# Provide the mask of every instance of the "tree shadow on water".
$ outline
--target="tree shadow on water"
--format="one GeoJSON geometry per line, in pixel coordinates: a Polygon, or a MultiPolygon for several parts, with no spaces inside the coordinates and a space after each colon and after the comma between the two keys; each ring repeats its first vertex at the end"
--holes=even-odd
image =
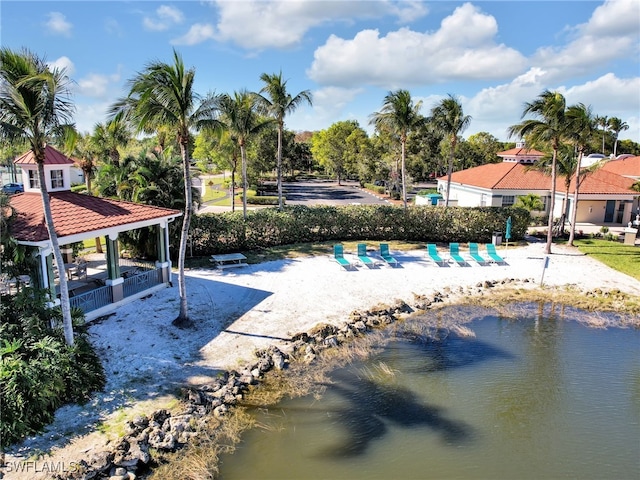
{"type": "Polygon", "coordinates": [[[395,385],[386,385],[378,383],[369,378],[354,377],[345,370],[333,375],[337,383],[329,386],[332,392],[339,395],[347,401],[347,406],[332,414],[336,423],[344,428],[347,434],[347,440],[323,450],[322,457],[342,458],[351,457],[364,454],[371,443],[387,434],[391,425],[404,428],[428,428],[440,434],[444,443],[459,444],[469,440],[472,433],[471,427],[463,422],[446,418],[441,408],[419,402],[417,396],[409,390],[395,385]]]}
{"type": "MultiPolygon", "coordinates": [[[[424,428],[438,434],[445,444],[457,446],[472,440],[474,435],[473,427],[461,420],[448,418],[445,409],[426,403],[412,391],[395,383],[356,374],[351,367],[336,371],[332,376],[333,384],[327,386],[331,392],[341,396],[348,406],[332,413],[336,423],[346,430],[345,440],[324,450],[321,455],[334,458],[346,458],[364,454],[372,442],[382,438],[392,427],[407,428],[424,428]]],[[[422,375],[437,371],[466,367],[494,359],[510,359],[512,355],[487,343],[476,339],[452,336],[441,340],[437,340],[415,337],[392,340],[374,361],[400,363],[405,372],[422,375]]]]}

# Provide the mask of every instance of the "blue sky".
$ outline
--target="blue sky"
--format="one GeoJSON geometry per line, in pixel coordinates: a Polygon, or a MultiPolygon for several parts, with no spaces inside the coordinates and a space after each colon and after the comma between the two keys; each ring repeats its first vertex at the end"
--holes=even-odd
{"type": "Polygon", "coordinates": [[[92,131],[95,123],[105,121],[108,106],[126,93],[126,82],[152,60],[171,62],[174,47],[182,55],[186,65],[196,69],[196,91],[201,94],[261,89],[260,74],[282,71],[290,93],[308,89],[313,93],[313,107],[303,106],[285,120],[291,130],[321,130],[340,120],[355,119],[371,133],[368,116],[381,108],[385,94],[402,87],[423,103],[422,111],[426,116],[434,105],[447,94],[455,94],[472,120],[464,137],[484,130],[505,141],[507,127],[520,121],[524,102],[532,101],[545,89],[563,92],[569,104],[583,103],[592,107],[594,114],[619,117],[631,127],[619,136],[640,142],[640,0],[584,1],[488,1],[464,2],[436,1],[263,1],[1,1],[0,6],[0,40],[3,47],[28,48],[57,66],[64,66],[74,81],[75,121],[80,131],[92,131]]]}

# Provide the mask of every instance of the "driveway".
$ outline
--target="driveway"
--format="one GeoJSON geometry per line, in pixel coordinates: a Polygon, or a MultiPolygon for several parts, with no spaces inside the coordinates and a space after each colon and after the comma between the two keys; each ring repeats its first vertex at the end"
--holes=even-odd
{"type": "Polygon", "coordinates": [[[287,205],[337,205],[360,204],[388,204],[389,202],[370,193],[360,188],[358,182],[344,182],[340,185],[335,182],[310,181],[312,182],[301,182],[283,183],[283,189],[287,205]]]}
{"type": "MultiPolygon", "coordinates": [[[[286,205],[338,205],[361,204],[391,204],[388,200],[376,196],[360,188],[358,182],[342,182],[341,186],[334,181],[308,181],[306,182],[283,182],[283,193],[286,199],[286,205]]],[[[230,211],[232,207],[210,206],[205,205],[196,213],[216,213],[230,211]]],[[[242,206],[236,205],[236,210],[242,211],[242,206]]],[[[249,209],[263,207],[248,206],[249,209]]]]}

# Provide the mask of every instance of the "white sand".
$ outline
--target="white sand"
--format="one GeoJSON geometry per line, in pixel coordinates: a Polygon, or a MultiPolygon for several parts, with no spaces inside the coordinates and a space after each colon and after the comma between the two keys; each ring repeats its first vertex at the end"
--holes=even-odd
{"type": "MultiPolygon", "coordinates": [[[[188,272],[189,313],[197,328],[190,330],[180,330],[170,325],[179,308],[176,276],[174,286],[122,307],[113,315],[90,327],[92,340],[103,360],[108,380],[106,389],[85,406],[71,405],[59,410],[53,423],[44,434],[30,439],[5,458],[7,462],[23,460],[38,450],[51,452],[53,456],[41,460],[70,462],[81,459],[91,447],[102,449],[107,437],[95,430],[99,422],[114,419],[121,425],[124,417],[136,411],[151,411],[165,406],[175,398],[176,387],[185,383],[202,384],[222,370],[236,368],[252,361],[254,350],[273,344],[286,349],[286,340],[293,334],[308,330],[318,323],[342,324],[353,310],[363,310],[380,303],[389,304],[400,298],[411,305],[415,294],[426,295],[449,288],[472,286],[485,280],[530,279],[532,289],[539,284],[543,273],[544,243],[535,243],[525,247],[498,247],[509,265],[482,266],[470,261],[468,268],[453,264],[441,268],[429,261],[423,251],[392,252],[402,265],[398,269],[384,265],[374,269],[361,266],[354,271],[345,271],[329,255],[262,263],[228,270],[202,269],[188,272]]],[[[583,290],[601,289],[617,289],[640,296],[640,281],[615,271],[569,247],[555,246],[543,279],[546,287],[573,285],[583,290]]],[[[34,471],[19,475],[5,471],[7,478],[48,478],[34,471]]]]}

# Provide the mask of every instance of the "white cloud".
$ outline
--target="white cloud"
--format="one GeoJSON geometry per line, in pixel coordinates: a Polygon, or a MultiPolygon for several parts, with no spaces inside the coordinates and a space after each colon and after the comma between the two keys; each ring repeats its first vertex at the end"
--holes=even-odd
{"type": "Polygon", "coordinates": [[[392,4],[390,7],[390,12],[394,14],[398,17],[398,23],[407,24],[427,15],[429,11],[426,5],[423,1],[404,1],[397,3],[397,6],[392,4]]]}
{"type": "Polygon", "coordinates": [[[178,8],[162,5],[157,8],[154,16],[145,16],[143,19],[143,25],[145,29],[152,31],[163,31],[168,29],[175,24],[181,24],[184,20],[184,15],[178,8]]]}
{"type": "Polygon", "coordinates": [[[51,12],[47,14],[48,20],[45,22],[45,26],[48,32],[55,35],[62,35],[70,38],[73,25],[67,21],[65,15],[59,12],[51,12]]]}
{"type": "Polygon", "coordinates": [[[307,74],[320,84],[346,86],[368,84],[394,89],[401,86],[434,84],[448,81],[502,79],[521,73],[528,62],[518,51],[494,42],[498,25],[493,17],[482,13],[478,8],[470,4],[464,4],[442,21],[440,29],[434,33],[423,33],[404,28],[381,37],[377,30],[363,30],[350,40],[345,40],[334,35],[330,36],[326,43],[315,51],[313,62],[307,74]]]}
{"type": "Polygon", "coordinates": [[[87,103],[81,102],[76,103],[76,112],[74,118],[75,125],[77,130],[82,133],[92,133],[96,124],[105,122],[111,103],[110,101],[98,102],[87,103]]]}
{"type": "Polygon", "coordinates": [[[563,47],[544,47],[539,49],[533,57],[533,63],[548,70],[550,77],[560,81],[571,76],[587,73],[618,58],[637,59],[640,52],[640,30],[638,30],[638,20],[640,16],[640,3],[636,0],[615,0],[606,2],[601,6],[597,7],[588,22],[572,29],[573,39],[563,47]]]}
{"type": "Polygon", "coordinates": [[[188,32],[184,35],[171,41],[170,43],[176,45],[183,45],[192,46],[207,40],[215,38],[215,30],[213,26],[209,24],[200,24],[198,23],[191,26],[188,32]]]}
{"type": "Polygon", "coordinates": [[[218,40],[233,42],[246,49],[261,50],[267,48],[291,48],[299,44],[307,32],[314,27],[325,24],[339,22],[350,23],[359,18],[380,18],[386,16],[397,16],[400,22],[405,23],[415,20],[427,14],[425,4],[419,1],[343,1],[291,0],[265,1],[255,0],[236,2],[225,0],[218,0],[214,3],[219,9],[218,40]]]}
{"type": "Polygon", "coordinates": [[[109,85],[113,82],[113,77],[101,74],[91,73],[78,81],[78,93],[82,95],[101,98],[107,94],[109,85]]]}
{"type": "Polygon", "coordinates": [[[63,56],[51,62],[47,62],[50,69],[60,69],[60,70],[64,69],[67,76],[71,77],[75,72],[75,66],[71,60],[67,56],[63,56]]]}

